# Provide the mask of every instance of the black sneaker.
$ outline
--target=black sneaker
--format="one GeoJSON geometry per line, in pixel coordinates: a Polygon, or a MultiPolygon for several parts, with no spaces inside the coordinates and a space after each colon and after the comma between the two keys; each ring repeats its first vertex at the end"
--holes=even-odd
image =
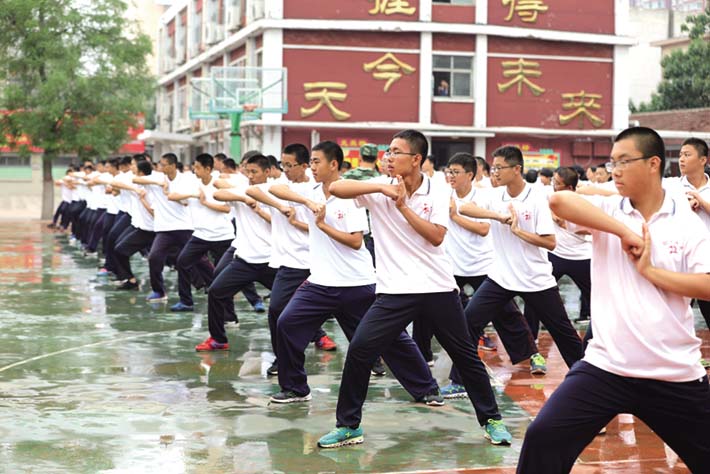
{"type": "Polygon", "coordinates": [[[417,402],[426,404],[428,406],[443,406],[445,403],[444,398],[437,389],[431,392],[418,399],[417,402]]]}
{"type": "Polygon", "coordinates": [[[385,366],[382,358],[378,356],[378,358],[375,362],[371,370],[371,374],[374,376],[383,376],[387,373],[386,372],[385,366]]]}
{"type": "Polygon", "coordinates": [[[278,374],[278,365],[276,359],[273,363],[266,371],[267,376],[277,376],[278,374]]]}
{"type": "Polygon", "coordinates": [[[129,280],[127,280],[117,287],[117,290],[137,290],[139,289],[139,285],[137,281],[136,282],[132,282],[129,280]]]}
{"type": "Polygon", "coordinates": [[[303,396],[299,395],[292,391],[282,391],[275,394],[270,397],[270,401],[274,403],[284,404],[302,402],[310,401],[312,398],[311,394],[309,393],[303,396]]]}

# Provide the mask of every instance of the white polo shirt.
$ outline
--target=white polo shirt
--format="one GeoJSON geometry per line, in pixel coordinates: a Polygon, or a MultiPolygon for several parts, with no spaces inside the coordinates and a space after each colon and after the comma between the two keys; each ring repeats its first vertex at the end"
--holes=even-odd
{"type": "MultiPolygon", "coordinates": [[[[491,234],[495,249],[495,258],[488,276],[500,286],[510,291],[531,292],[546,290],[557,285],[556,281],[552,274],[552,266],[547,257],[547,251],[540,247],[527,243],[513,234],[509,225],[495,221],[491,221],[491,234]]],[[[514,205],[520,229],[537,235],[555,235],[554,225],[544,189],[534,187],[527,183],[521,193],[514,198],[509,195],[505,186],[492,189],[488,194],[489,200],[484,207],[495,212],[505,215],[510,214],[509,205],[514,205]]]]}
{"type": "MultiPolygon", "coordinates": [[[[560,226],[555,222],[554,224],[556,240],[556,246],[554,250],[549,252],[562,259],[578,261],[587,260],[591,259],[592,249],[590,235],[581,235],[560,226]]],[[[548,190],[547,197],[549,204],[549,197],[555,192],[548,190]]]]}
{"type": "MultiPolygon", "coordinates": [[[[132,199],[131,195],[135,194],[130,191],[125,190],[121,189],[118,196],[118,206],[120,211],[130,214],[133,212],[132,199]]],[[[114,180],[122,184],[128,185],[132,185],[132,180],[134,176],[131,170],[124,172],[119,172],[114,178],[114,180]]]]}
{"type": "MultiPolygon", "coordinates": [[[[91,187],[90,188],[92,205],[95,206],[91,209],[106,209],[105,190],[105,185],[98,184],[91,187]]],[[[97,170],[89,174],[89,178],[93,180],[101,175],[97,170]]]]}
{"type": "MultiPolygon", "coordinates": [[[[465,229],[452,220],[449,226],[444,243],[446,251],[453,263],[453,273],[457,276],[478,276],[487,275],[494,259],[493,246],[489,235],[482,236],[465,229]]],[[[471,191],[463,198],[459,198],[456,192],[452,191],[452,196],[455,200],[457,211],[464,204],[472,202],[480,207],[486,193],[491,191],[480,188],[472,187],[471,191]]],[[[486,219],[478,219],[462,216],[465,219],[475,222],[490,222],[486,219]]]]}
{"type": "MultiPolygon", "coordinates": [[[[360,195],[355,200],[358,206],[369,208],[375,247],[377,266],[377,293],[392,294],[437,293],[453,291],[458,288],[453,275],[453,264],[443,245],[434,246],[415,231],[396,207],[394,200],[380,193],[360,195]]],[[[406,198],[406,205],[420,217],[431,223],[449,228],[449,210],[450,188],[446,183],[438,184],[422,173],[422,183],[411,196],[406,198]]],[[[397,180],[385,176],[376,178],[368,181],[395,184],[397,180]]]]}
{"type": "MultiPolygon", "coordinates": [[[[189,198],[188,203],[194,229],[193,236],[200,239],[211,242],[215,242],[235,239],[235,232],[231,220],[230,213],[215,211],[204,205],[200,202],[198,198],[189,198]]],[[[217,190],[214,186],[215,178],[213,177],[206,186],[201,180],[190,180],[186,181],[182,193],[187,194],[198,194],[201,189],[204,194],[206,200],[211,203],[223,205],[225,203],[214,200],[213,196],[217,190]]]]}
{"type": "MultiPolygon", "coordinates": [[[[702,378],[706,372],[700,364],[700,339],[695,335],[693,315],[689,305],[691,299],[673,293],[662,291],[639,274],[634,264],[622,249],[620,239],[614,235],[592,230],[593,252],[591,263],[591,303],[593,336],[586,350],[584,360],[597,367],[621,376],[677,382],[685,382],[702,378]]],[[[652,248],[652,259],[654,266],[676,272],[691,273],[710,273],[710,236],[698,217],[676,196],[667,193],[661,208],[648,222],[652,248]]],[[[642,234],[643,216],[632,207],[629,199],[618,196],[586,196],[588,200],[638,234],[642,234]]]]}
{"type": "MultiPolygon", "coordinates": [[[[307,214],[309,229],[309,252],[310,274],[308,281],[315,284],[332,287],[350,287],[368,285],[375,283],[375,274],[371,255],[364,245],[356,250],[332,239],[316,226],[314,214],[309,210],[307,214]]],[[[314,202],[326,204],[325,223],[339,231],[350,233],[357,232],[365,232],[368,227],[367,219],[365,210],[357,207],[353,199],[341,199],[332,195],[327,200],[322,188],[322,183],[318,183],[311,186],[289,184],[291,189],[314,202]]]]}
{"type": "MultiPolygon", "coordinates": [[[[269,266],[277,269],[282,266],[298,269],[310,269],[309,250],[309,233],[301,230],[291,224],[286,216],[276,210],[272,209],[271,215],[272,219],[271,233],[272,251],[269,266]]],[[[289,184],[292,189],[297,188],[313,189],[316,183],[312,181],[301,183],[291,183],[287,181],[280,180],[276,182],[268,182],[257,187],[280,204],[294,207],[297,221],[308,223],[309,214],[313,213],[305,206],[281,200],[269,193],[269,188],[276,184],[289,184]]]]}
{"type": "MultiPolygon", "coordinates": [[[[255,264],[269,263],[271,252],[271,224],[262,219],[251,207],[239,201],[230,202],[235,211],[236,227],[236,236],[231,245],[236,249],[234,256],[242,259],[248,263],[255,264]]],[[[234,188],[230,188],[229,191],[235,194],[245,195],[246,186],[241,186],[234,188]]],[[[268,206],[258,203],[257,205],[266,212],[270,212],[268,206]]]]}
{"type": "MultiPolygon", "coordinates": [[[[706,201],[710,201],[710,178],[708,175],[704,175],[706,179],[706,183],[698,189],[687,179],[687,176],[683,176],[679,178],[663,178],[663,187],[672,193],[679,195],[679,203],[684,201],[680,197],[685,197],[685,201],[687,202],[687,192],[691,191],[695,191],[706,201]]],[[[710,214],[701,207],[695,211],[702,221],[706,228],[710,230],[710,214]]]]}
{"type": "Polygon", "coordinates": [[[72,191],[67,185],[64,179],[60,181],[61,198],[63,202],[71,203],[72,199],[72,191]]]}
{"type": "Polygon", "coordinates": [[[175,179],[171,180],[163,173],[158,174],[153,178],[154,173],[149,177],[155,182],[161,184],[148,186],[153,193],[154,197],[153,205],[154,209],[155,229],[156,232],[164,232],[180,230],[193,230],[192,218],[188,209],[183,203],[169,200],[162,187],[163,183],[168,182],[168,192],[182,193],[186,188],[190,189],[190,184],[193,180],[190,174],[177,173],[175,179]]]}
{"type": "MultiPolygon", "coordinates": [[[[153,216],[145,207],[137,194],[133,192],[129,192],[131,196],[132,209],[131,212],[131,225],[145,231],[154,231],[154,220],[153,216]]],[[[146,190],[146,194],[145,199],[152,208],[154,198],[149,186],[133,185],[137,188],[146,190]]]]}

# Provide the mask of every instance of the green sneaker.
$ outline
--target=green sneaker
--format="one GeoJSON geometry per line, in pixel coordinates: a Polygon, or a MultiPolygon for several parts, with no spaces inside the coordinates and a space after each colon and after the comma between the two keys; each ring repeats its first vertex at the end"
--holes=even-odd
{"type": "Polygon", "coordinates": [[[492,444],[497,445],[511,445],[512,437],[504,424],[501,420],[489,419],[485,427],[485,438],[489,439],[492,444]]]}
{"type": "Polygon", "coordinates": [[[709,361],[705,359],[700,359],[700,363],[704,369],[705,368],[706,370],[710,370],[710,361],[709,361]]]}
{"type": "Polygon", "coordinates": [[[441,388],[440,392],[444,399],[449,399],[468,398],[468,394],[464,386],[459,384],[451,383],[441,388]]]}
{"type": "Polygon", "coordinates": [[[346,427],[338,427],[336,428],[320,438],[317,445],[322,448],[335,448],[343,446],[363,443],[364,440],[363,435],[363,431],[361,427],[354,429],[346,427]]]}
{"type": "Polygon", "coordinates": [[[541,354],[537,353],[532,355],[530,359],[530,370],[531,374],[536,375],[545,375],[547,371],[546,362],[544,358],[541,354]]]}

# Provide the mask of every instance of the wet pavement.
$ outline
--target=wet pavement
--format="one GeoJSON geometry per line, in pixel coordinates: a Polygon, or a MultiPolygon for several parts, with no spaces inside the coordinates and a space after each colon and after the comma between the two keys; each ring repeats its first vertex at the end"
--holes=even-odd
{"type": "MultiPolygon", "coordinates": [[[[318,450],[316,440],[334,426],[338,386],[347,342],[334,321],[328,321],[324,328],[340,346],[334,353],[307,348],[306,359],[313,399],[310,403],[271,407],[267,399],[279,386],[264,374],[272,359],[265,314],[256,314],[240,295],[236,301],[241,326],[228,328],[232,351],[212,354],[196,353],[193,346],[206,337],[206,296],[196,291],[196,312],[173,314],[167,308],[176,301],[176,272],[165,271],[171,301],[153,306],[143,301],[149,290],[146,262],[134,256],[134,271],[143,277],[141,292],[117,292],[109,282],[95,277],[97,260],[85,257],[63,237],[46,230],[39,222],[0,222],[0,473],[230,473],[437,472],[513,473],[526,426],[565,375],[566,368],[546,333],[541,335],[540,350],[548,357],[549,375],[533,378],[525,365],[511,367],[504,351],[482,354],[491,371],[502,413],[514,439],[512,447],[494,447],[484,439],[468,401],[451,401],[439,409],[415,404],[392,377],[372,378],[363,420],[365,444],[336,450],[318,450]]],[[[639,420],[614,419],[606,432],[584,451],[573,473],[684,473],[689,471],[639,420]]],[[[563,282],[563,295],[573,318],[578,312],[578,290],[563,282]]],[[[445,355],[436,360],[435,377],[445,383],[448,359],[445,355]]],[[[703,320],[698,316],[706,358],[710,353],[710,341],[703,320]]]]}

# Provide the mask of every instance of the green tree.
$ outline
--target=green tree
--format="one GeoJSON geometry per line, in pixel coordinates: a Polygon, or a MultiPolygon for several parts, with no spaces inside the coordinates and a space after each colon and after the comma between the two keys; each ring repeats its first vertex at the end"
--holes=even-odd
{"type": "Polygon", "coordinates": [[[667,56],[662,60],[663,78],[656,91],[652,96],[650,102],[640,104],[638,108],[642,112],[647,111],[668,110],[707,107],[710,103],[710,42],[707,37],[710,32],[710,7],[703,13],[688,17],[681,30],[687,32],[691,40],[688,49],[676,51],[667,56]]]}
{"type": "Polygon", "coordinates": [[[149,75],[146,59],[151,50],[151,40],[139,30],[138,26],[125,20],[126,3],[121,0],[95,0],[83,2],[72,0],[3,0],[0,10],[0,109],[5,111],[0,118],[0,140],[12,143],[24,135],[35,146],[43,149],[43,190],[42,219],[50,218],[53,210],[52,160],[60,154],[75,153],[82,158],[105,156],[119,149],[127,140],[127,128],[135,122],[138,113],[143,113],[154,88],[154,79],[149,75]]]}

